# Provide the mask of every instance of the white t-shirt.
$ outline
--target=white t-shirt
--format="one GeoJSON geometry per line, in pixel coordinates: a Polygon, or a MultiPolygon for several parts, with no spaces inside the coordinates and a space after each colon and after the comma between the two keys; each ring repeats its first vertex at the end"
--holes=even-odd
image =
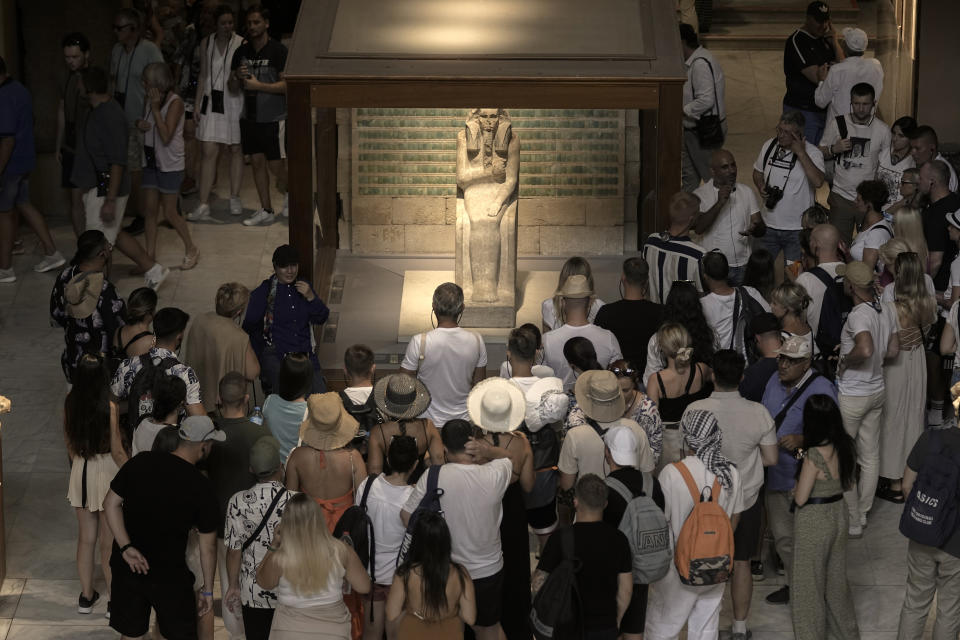
{"type": "MultiPolygon", "coordinates": [[[[681,473],[671,464],[663,468],[658,478],[665,500],[664,514],[671,530],[671,549],[675,548],[677,538],[686,520],[694,506],[693,498],[681,473]]],[[[732,481],[730,489],[721,487],[718,503],[730,517],[745,510],[739,471],[732,465],[730,470],[732,481]]],[[[687,456],[682,460],[699,488],[712,487],[715,477],[696,456],[687,456]]]]}
{"type": "MultiPolygon", "coordinates": [[[[724,295],[710,293],[700,299],[702,309],[708,324],[713,330],[716,337],[716,344],[722,349],[730,349],[733,330],[733,316],[736,292],[724,295]]],[[[764,311],[770,312],[769,305],[755,288],[748,286],[740,287],[745,291],[759,304],[763,307],[764,311]]]]}
{"type": "Polygon", "coordinates": [[[899,191],[903,173],[907,169],[916,167],[915,162],[912,156],[908,153],[898,163],[893,164],[889,152],[880,155],[876,179],[882,181],[886,187],[889,195],[884,207],[885,209],[896,202],[900,200],[901,196],[899,191]]]}
{"type": "Polygon", "coordinates": [[[434,329],[426,334],[424,362],[419,362],[421,334],[414,335],[408,343],[402,365],[403,370],[415,371],[420,366],[417,376],[427,387],[431,395],[431,403],[420,417],[429,418],[439,429],[451,419],[468,419],[466,401],[473,384],[474,369],[487,366],[487,353],[483,341],[478,334],[459,327],[434,329]]]}
{"type": "MultiPolygon", "coordinates": [[[[605,447],[604,442],[591,424],[581,424],[570,429],[564,438],[558,462],[558,469],[563,473],[580,476],[592,473],[602,478],[606,477],[608,470],[604,457],[605,447]]],[[[637,422],[628,418],[620,418],[611,422],[597,422],[603,432],[617,426],[626,426],[632,430],[640,442],[646,442],[648,446],[638,445],[638,451],[649,453],[644,457],[638,456],[635,467],[643,471],[652,471],[656,463],[645,431],[637,422]]]]}
{"type": "Polygon", "coordinates": [[[623,358],[616,336],[612,332],[590,323],[582,326],[573,326],[565,324],[544,334],[543,339],[545,357],[543,362],[554,370],[556,376],[564,380],[564,390],[571,390],[575,383],[575,376],[563,353],[563,349],[566,342],[573,337],[581,336],[590,340],[594,347],[597,354],[597,359],[601,366],[605,367],[612,362],[623,358]]]}
{"type": "MultiPolygon", "coordinates": [[[[541,311],[543,325],[550,330],[558,328],[560,324],[558,320],[552,297],[542,300],[541,311]]],[[[588,312],[588,321],[592,324],[599,310],[605,303],[598,298],[594,298],[593,302],[588,312]]]]}
{"type": "MultiPolygon", "coordinates": [[[[803,272],[797,277],[796,283],[803,286],[812,299],[806,310],[806,315],[807,323],[810,327],[815,337],[819,326],[819,320],[826,287],[822,281],[815,275],[808,272],[803,272]]],[[[832,278],[836,278],[836,271],[841,262],[831,262],[818,265],[821,268],[832,278]]]]}
{"type": "Polygon", "coordinates": [[[737,391],[714,391],[710,397],[690,404],[686,411],[700,409],[710,411],[716,417],[722,433],[721,453],[736,465],[741,477],[743,509],[749,509],[755,503],[764,480],[763,464],[760,449],[760,445],[776,445],[778,441],[773,421],[769,412],[762,404],[744,399],[737,391]]]}
{"type": "MultiPolygon", "coordinates": [[[[815,203],[815,190],[806,175],[800,162],[794,160],[794,154],[788,149],[780,148],[775,138],[766,141],[761,147],[760,152],[754,165],[754,169],[762,173],[768,185],[783,189],[783,196],[772,211],[763,206],[763,218],[767,226],[780,230],[801,230],[801,217],[803,212],[815,203]],[[774,145],[765,164],[764,159],[770,145],[774,145]]],[[[823,153],[815,146],[806,141],[805,146],[807,154],[818,169],[823,171],[824,167],[823,153]]]]}
{"type": "MultiPolygon", "coordinates": [[[[536,378],[554,377],[554,371],[548,366],[541,364],[535,364],[531,367],[531,371],[536,378]]],[[[509,379],[513,377],[512,372],[512,368],[509,361],[503,361],[500,366],[499,377],[509,379]]]]}
{"type": "Polygon", "coordinates": [[[508,379],[519,388],[525,395],[533,385],[541,379],[539,376],[531,376],[529,377],[512,377],[508,379]]]}
{"type": "MultiPolygon", "coordinates": [[[[736,183],[727,203],[720,212],[712,226],[701,236],[699,244],[707,251],[718,249],[723,253],[731,267],[746,265],[752,250],[750,237],[741,235],[740,231],[745,231],[749,228],[752,215],[760,211],[760,203],[754,190],[741,183],[736,183]]],[[[700,211],[705,212],[717,203],[719,191],[711,180],[698,187],[694,192],[700,199],[700,211]]]]}
{"type": "MultiPolygon", "coordinates": [[[[387,585],[392,584],[397,558],[406,529],[400,517],[400,512],[415,487],[408,485],[399,486],[391,484],[382,473],[374,479],[367,500],[368,515],[371,519],[375,537],[375,565],[374,574],[376,584],[387,585]]],[[[355,491],[355,504],[360,504],[368,480],[364,479],[355,491]]]]}
{"type": "Polygon", "coordinates": [[[373,390],[372,386],[369,387],[348,387],[344,389],[344,393],[348,396],[353,403],[358,404],[365,404],[373,390]]]}
{"type": "Polygon", "coordinates": [[[950,176],[948,187],[951,192],[956,192],[958,189],[958,177],[952,163],[945,158],[940,152],[934,159],[945,163],[949,170],[950,176]]]}
{"type": "MultiPolygon", "coordinates": [[[[835,167],[832,191],[851,202],[856,199],[856,187],[863,181],[876,179],[880,157],[889,156],[891,136],[889,126],[874,116],[867,124],[856,124],[850,116],[845,116],[848,138],[853,144],[852,149],[835,157],[835,167]]],[[[828,119],[821,142],[824,147],[832,145],[841,139],[836,119],[828,119]]]]}
{"type": "MultiPolygon", "coordinates": [[[[502,499],[512,477],[512,464],[509,459],[498,459],[482,465],[453,463],[445,463],[439,472],[438,485],[444,492],[440,500],[442,509],[451,534],[452,544],[451,556],[453,561],[465,567],[474,581],[494,575],[503,568],[503,563],[499,529],[502,516],[502,499]]],[[[402,509],[411,515],[416,509],[426,492],[428,473],[423,473],[402,509]]]]}
{"type": "Polygon", "coordinates": [[[856,366],[846,367],[838,378],[838,389],[841,394],[851,396],[869,396],[884,390],[883,372],[883,361],[891,335],[895,330],[896,325],[891,302],[880,305],[879,311],[870,303],[860,303],[854,307],[848,316],[841,333],[840,355],[845,356],[854,348],[855,336],[863,332],[869,332],[873,342],[873,354],[867,360],[856,366]]]}
{"type": "MultiPolygon", "coordinates": [[[[859,232],[849,248],[850,253],[854,260],[861,261],[863,260],[864,249],[878,249],[887,242],[893,238],[893,232],[890,224],[882,219],[880,221],[859,232]]],[[[882,262],[878,260],[875,269],[878,273],[882,262]]]]}
{"type": "Polygon", "coordinates": [[[947,292],[952,294],[952,288],[955,287],[960,286],[960,256],[959,256],[953,260],[950,267],[950,277],[947,292]]]}
{"type": "Polygon", "coordinates": [[[880,61],[874,58],[869,58],[861,56],[849,56],[843,60],[831,66],[825,80],[819,83],[815,91],[815,103],[822,108],[827,107],[826,119],[829,121],[839,114],[849,114],[851,110],[851,90],[857,83],[869,83],[875,92],[875,98],[878,103],[882,93],[884,73],[880,61]]]}
{"type": "Polygon", "coordinates": [[[960,327],[957,322],[958,305],[960,305],[960,300],[952,304],[947,317],[947,323],[953,332],[955,341],[955,361],[954,368],[960,368],[960,327]]]}
{"type": "Polygon", "coordinates": [[[151,451],[156,437],[159,432],[168,425],[156,423],[149,417],[145,417],[135,429],[131,444],[131,455],[134,456],[143,451],[151,451]]]}

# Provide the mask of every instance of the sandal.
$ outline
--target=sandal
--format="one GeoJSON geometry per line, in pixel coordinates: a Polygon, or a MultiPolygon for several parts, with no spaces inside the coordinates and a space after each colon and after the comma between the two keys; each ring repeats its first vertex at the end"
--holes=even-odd
{"type": "Polygon", "coordinates": [[[199,256],[199,249],[197,248],[190,254],[185,255],[181,264],[181,270],[191,270],[197,265],[199,256]]]}
{"type": "Polygon", "coordinates": [[[879,498],[896,504],[900,504],[904,503],[905,499],[902,491],[896,491],[887,486],[877,490],[876,495],[879,498]]]}

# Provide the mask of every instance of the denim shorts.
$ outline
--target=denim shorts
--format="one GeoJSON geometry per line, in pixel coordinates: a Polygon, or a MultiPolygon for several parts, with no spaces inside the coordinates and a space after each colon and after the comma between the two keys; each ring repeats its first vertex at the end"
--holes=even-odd
{"type": "Polygon", "coordinates": [[[6,175],[0,176],[0,211],[4,212],[13,210],[17,206],[29,202],[28,174],[21,174],[19,175],[6,175]]]}
{"type": "Polygon", "coordinates": [[[153,189],[158,191],[163,194],[179,194],[181,185],[184,178],[184,170],[166,172],[153,168],[144,167],[142,170],[141,188],[146,189],[153,189]]]}

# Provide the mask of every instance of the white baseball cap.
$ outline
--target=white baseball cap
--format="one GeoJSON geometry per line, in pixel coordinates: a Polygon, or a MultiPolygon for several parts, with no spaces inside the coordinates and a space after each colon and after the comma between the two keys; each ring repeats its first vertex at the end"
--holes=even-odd
{"type": "Polygon", "coordinates": [[[855,52],[863,52],[867,49],[868,39],[866,32],[860,28],[852,27],[842,29],[842,34],[847,48],[855,52]]]}

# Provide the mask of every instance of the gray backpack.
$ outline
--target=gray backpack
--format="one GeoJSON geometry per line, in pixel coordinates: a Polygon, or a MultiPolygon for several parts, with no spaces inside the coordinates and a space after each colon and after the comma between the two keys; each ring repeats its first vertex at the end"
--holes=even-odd
{"type": "Polygon", "coordinates": [[[633,557],[633,581],[638,584],[650,584],[664,577],[673,563],[673,554],[670,549],[670,532],[663,512],[652,499],[653,478],[646,471],[643,475],[643,485],[646,490],[635,496],[621,481],[608,476],[605,480],[607,486],[623,497],[627,505],[618,528],[627,537],[633,557]]]}

